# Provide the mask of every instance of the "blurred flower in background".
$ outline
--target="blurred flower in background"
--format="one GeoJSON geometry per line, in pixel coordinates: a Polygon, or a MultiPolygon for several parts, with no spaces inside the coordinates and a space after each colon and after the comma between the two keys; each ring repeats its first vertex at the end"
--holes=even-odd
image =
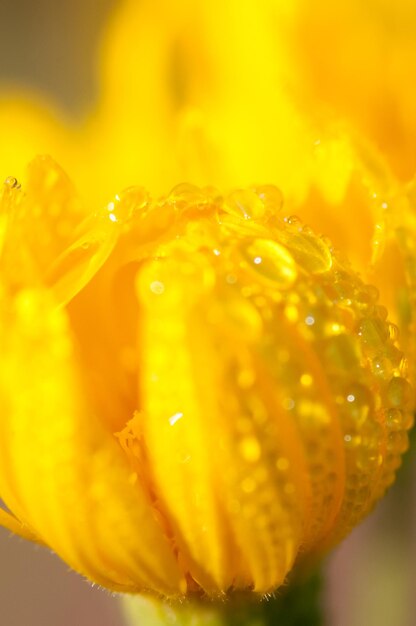
{"type": "MultiPolygon", "coordinates": [[[[101,208],[121,188],[139,182],[157,196],[182,180],[226,188],[268,182],[282,187],[288,212],[299,214],[315,228],[331,237],[336,247],[349,256],[364,277],[379,286],[381,298],[402,330],[401,345],[412,351],[415,222],[411,208],[414,201],[415,130],[414,121],[415,88],[411,79],[415,55],[416,11],[411,2],[344,2],[334,7],[330,3],[294,2],[203,3],[128,2],[99,7],[78,3],[58,9],[46,1],[17,14],[15,5],[4,3],[3,30],[12,39],[4,68],[4,86],[0,112],[4,148],[0,153],[0,168],[4,175],[24,176],[25,165],[38,153],[50,153],[70,173],[86,203],[85,213],[101,208]],[[100,47],[95,18],[99,17],[105,33],[100,47]],[[31,36],[38,42],[33,48],[27,42],[31,36]],[[22,95],[30,86],[36,95],[22,95]]],[[[336,624],[353,624],[353,616],[348,623],[340,612],[336,624]]]]}

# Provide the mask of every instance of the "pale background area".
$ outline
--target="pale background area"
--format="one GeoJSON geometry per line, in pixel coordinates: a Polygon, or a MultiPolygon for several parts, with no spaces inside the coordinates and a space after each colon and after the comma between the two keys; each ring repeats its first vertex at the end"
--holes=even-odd
{"type": "Polygon", "coordinates": [[[95,70],[97,58],[97,42],[110,12],[116,6],[117,0],[11,0],[0,0],[0,80],[2,85],[31,86],[50,95],[70,113],[79,114],[96,95],[98,84],[95,70]]]}
{"type": "MultiPolygon", "coordinates": [[[[416,558],[415,534],[413,530],[416,521],[415,468],[409,467],[401,481],[377,510],[331,557],[328,568],[330,575],[326,598],[328,610],[328,626],[413,626],[416,622],[415,566],[416,558]]],[[[97,92],[95,69],[96,64],[96,44],[107,15],[115,4],[115,0],[78,0],[55,2],[51,0],[0,0],[0,85],[30,85],[47,92],[74,117],[88,107],[97,92]]],[[[80,577],[68,571],[67,566],[49,552],[10,536],[8,532],[0,528],[0,625],[8,626],[123,626],[117,599],[107,592],[92,587],[80,577]]]]}

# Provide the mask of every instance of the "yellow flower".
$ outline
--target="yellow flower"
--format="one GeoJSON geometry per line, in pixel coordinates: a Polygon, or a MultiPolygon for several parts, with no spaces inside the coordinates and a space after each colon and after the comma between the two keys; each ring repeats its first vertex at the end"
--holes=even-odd
{"type": "MultiPolygon", "coordinates": [[[[18,98],[0,105],[5,153],[0,155],[0,168],[21,178],[24,164],[34,153],[50,152],[71,171],[85,201],[85,207],[64,173],[51,159],[38,157],[31,165],[21,188],[14,177],[6,180],[0,207],[0,494],[10,511],[0,510],[0,523],[25,537],[48,545],[79,572],[110,589],[137,592],[145,590],[172,597],[205,592],[212,597],[237,588],[264,593],[281,585],[296,561],[306,555],[319,555],[350,531],[370,510],[391,483],[406,445],[414,399],[408,380],[414,381],[415,242],[414,187],[406,184],[406,149],[378,139],[381,127],[367,126],[368,111],[340,109],[338,92],[331,92],[332,122],[317,103],[321,85],[304,86],[304,72],[318,62],[305,38],[296,58],[289,50],[311,20],[308,2],[180,2],[127,0],[114,18],[103,45],[102,93],[98,104],[72,128],[44,104],[26,105],[18,98]],[[137,180],[151,191],[153,199],[140,187],[113,194],[137,180]],[[186,178],[200,186],[180,185],[164,198],[165,191],[186,178]],[[298,212],[314,229],[292,216],[298,212]],[[343,257],[347,253],[362,279],[343,257]]],[[[404,110],[412,98],[400,88],[394,92],[404,110]]],[[[410,119],[400,116],[403,139],[410,119]]]]}
{"type": "Polygon", "coordinates": [[[151,201],[142,188],[131,188],[81,222],[82,208],[67,178],[51,160],[40,158],[32,164],[22,190],[14,179],[7,180],[2,196],[1,314],[0,421],[0,494],[12,513],[2,513],[0,521],[14,531],[48,545],[78,571],[110,589],[138,592],[148,590],[169,596],[203,591],[212,596],[237,588],[264,593],[280,585],[300,555],[319,553],[346,534],[374,505],[394,479],[411,421],[412,391],[406,377],[406,359],[397,346],[397,328],[388,322],[375,288],[365,285],[325,240],[285,212],[279,190],[271,185],[235,191],[223,197],[213,188],[177,186],[169,196],[151,201]]]}

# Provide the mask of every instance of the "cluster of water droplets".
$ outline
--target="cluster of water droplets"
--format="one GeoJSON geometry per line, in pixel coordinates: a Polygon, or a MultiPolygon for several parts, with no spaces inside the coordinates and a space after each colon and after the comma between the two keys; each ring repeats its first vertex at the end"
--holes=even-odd
{"type": "MultiPolygon", "coordinates": [[[[281,191],[270,185],[235,191],[224,197],[216,189],[181,185],[149,207],[147,225],[157,221],[157,214],[169,215],[164,233],[155,230],[152,257],[160,260],[141,282],[139,297],[151,311],[155,299],[171,298],[177,289],[178,315],[188,317],[198,311],[215,351],[212,363],[207,356],[207,366],[217,371],[217,407],[223,417],[212,426],[227,443],[217,455],[224,467],[222,482],[223,504],[237,529],[243,518],[258,533],[268,537],[269,549],[265,568],[275,545],[276,560],[291,561],[290,552],[332,542],[345,534],[369,511],[392,481],[408,444],[407,431],[411,425],[412,393],[408,380],[406,359],[397,346],[398,328],[388,321],[385,308],[378,303],[378,290],[362,281],[326,238],[318,236],[298,218],[285,213],[281,191]],[[176,271],[163,272],[163,259],[175,258],[176,271]],[[179,283],[186,276],[186,288],[179,283]]],[[[163,315],[163,307],[157,306],[158,315],[163,315]]],[[[198,350],[198,337],[192,349],[198,350]]],[[[182,409],[175,406],[168,414],[182,409]]]]}
{"type": "MultiPolygon", "coordinates": [[[[128,454],[136,476],[152,485],[152,500],[160,504],[160,515],[167,520],[171,507],[179,507],[171,530],[176,549],[185,551],[184,537],[199,546],[216,526],[213,505],[221,508],[247,571],[234,573],[234,581],[250,585],[250,570],[258,590],[266,591],[283,581],[298,552],[326,545],[346,534],[372,507],[392,481],[408,443],[407,432],[412,422],[413,392],[408,379],[406,358],[398,347],[398,328],[390,323],[375,288],[365,284],[333,248],[331,242],[285,211],[281,191],[270,184],[222,195],[215,189],[181,184],[168,195],[153,201],[141,187],[129,189],[83,221],[59,256],[45,266],[44,281],[53,288],[61,305],[72,299],[106,263],[118,268],[133,261],[137,266],[136,293],[139,307],[140,345],[126,347],[137,355],[139,385],[144,406],[139,405],[141,431],[136,433],[130,420],[125,432],[129,452],[138,440],[149,449],[144,468],[141,455],[128,454]],[[168,459],[161,457],[166,467],[158,480],[157,454],[152,455],[152,436],[171,451],[168,459]],[[215,448],[209,455],[200,448],[203,441],[215,448]],[[194,485],[196,475],[212,484],[194,485]],[[208,513],[212,522],[203,522],[208,513]]],[[[195,567],[201,581],[211,580],[203,565],[204,553],[193,547],[183,559],[195,567]]],[[[19,191],[17,181],[8,178],[4,198],[19,191]]],[[[52,178],[45,187],[58,184],[52,178]]],[[[123,445],[123,431],[117,435],[123,445]]]]}

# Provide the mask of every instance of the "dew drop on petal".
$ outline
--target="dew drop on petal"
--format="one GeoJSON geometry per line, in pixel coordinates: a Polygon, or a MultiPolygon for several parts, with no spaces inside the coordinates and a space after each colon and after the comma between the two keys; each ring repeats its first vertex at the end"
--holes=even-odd
{"type": "Polygon", "coordinates": [[[413,399],[413,392],[410,383],[406,380],[400,377],[393,377],[389,384],[388,391],[388,399],[390,403],[393,408],[402,409],[408,409],[412,405],[413,399]]]}
{"type": "Polygon", "coordinates": [[[186,183],[181,183],[173,188],[170,193],[167,201],[178,210],[193,208],[201,208],[208,202],[207,194],[200,188],[194,185],[186,183]]]}
{"type": "Polygon", "coordinates": [[[273,185],[262,185],[255,187],[255,191],[260,199],[264,203],[265,208],[277,213],[282,209],[283,205],[283,195],[280,189],[273,185]]]}
{"type": "Polygon", "coordinates": [[[275,284],[281,288],[288,288],[293,284],[297,277],[297,272],[296,265],[292,256],[285,248],[278,243],[271,240],[263,239],[255,239],[254,241],[244,244],[241,248],[242,254],[249,267],[260,277],[264,280],[275,284]]]}
{"type": "Polygon", "coordinates": [[[388,329],[385,323],[381,319],[365,318],[360,321],[358,328],[358,334],[361,338],[363,347],[367,354],[375,356],[384,350],[384,346],[388,336],[388,329]]]}
{"type": "Polygon", "coordinates": [[[261,220],[265,214],[265,208],[264,204],[258,195],[253,190],[236,190],[229,194],[225,200],[223,206],[224,211],[233,216],[246,220],[261,220]]]}
{"type": "Polygon", "coordinates": [[[16,177],[10,176],[5,179],[4,184],[5,186],[10,188],[13,189],[20,189],[21,187],[20,183],[19,182],[16,177]]]}
{"type": "Polygon", "coordinates": [[[297,264],[313,274],[319,274],[327,272],[332,268],[332,256],[330,250],[326,244],[322,239],[311,233],[307,232],[287,232],[282,230],[277,233],[277,239],[287,248],[297,264]]]}
{"type": "Polygon", "coordinates": [[[392,431],[399,431],[403,430],[404,420],[403,412],[399,409],[395,408],[392,408],[387,411],[386,422],[387,428],[392,431]]]}
{"type": "Polygon", "coordinates": [[[116,195],[113,201],[109,202],[107,206],[108,216],[111,221],[121,225],[126,223],[137,213],[143,210],[149,204],[149,197],[147,191],[141,187],[131,187],[116,195]]]}

